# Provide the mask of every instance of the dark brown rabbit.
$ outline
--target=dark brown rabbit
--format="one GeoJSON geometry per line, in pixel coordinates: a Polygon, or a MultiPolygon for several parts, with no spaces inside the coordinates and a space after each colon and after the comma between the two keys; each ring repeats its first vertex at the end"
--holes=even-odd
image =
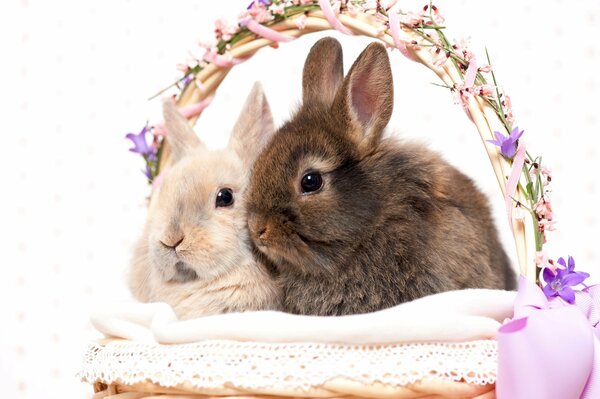
{"type": "Polygon", "coordinates": [[[393,109],[393,87],[387,50],[380,44],[371,44],[361,53],[344,80],[341,46],[334,38],[324,38],[314,45],[305,61],[303,81],[303,104],[293,118],[281,127],[255,163],[249,190],[249,226],[254,243],[278,268],[285,295],[284,306],[286,311],[299,314],[336,315],[371,312],[442,291],[467,288],[513,289],[515,278],[497,235],[486,199],[469,178],[422,146],[381,137],[393,109]]]}

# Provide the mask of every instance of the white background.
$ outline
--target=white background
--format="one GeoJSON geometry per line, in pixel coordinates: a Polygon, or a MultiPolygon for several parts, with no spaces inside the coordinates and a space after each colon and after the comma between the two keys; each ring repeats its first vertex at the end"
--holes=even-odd
{"type": "MultiPolygon", "coordinates": [[[[96,336],[88,322],[89,309],[103,301],[129,298],[123,281],[133,244],[145,218],[144,199],[149,191],[141,172],[142,160],[129,153],[124,133],[139,131],[147,119],[158,119],[158,101],[149,104],[145,99],[178,77],[175,64],[186,59],[186,51],[198,39],[212,38],[213,20],[224,15],[233,21],[248,1],[81,1],[3,0],[0,4],[0,249],[0,396],[7,398],[89,397],[92,389],[74,378],[86,343],[96,336]]],[[[598,243],[599,159],[600,35],[600,3],[596,1],[439,1],[437,5],[446,17],[450,37],[473,36],[473,51],[483,56],[483,45],[489,47],[499,80],[511,96],[519,126],[524,128],[530,152],[541,154],[554,171],[553,196],[559,223],[548,247],[553,257],[574,255],[579,268],[591,272],[595,281],[599,280],[600,249],[598,243]]],[[[475,130],[447,92],[430,84],[437,79],[431,72],[392,52],[396,99],[392,129],[402,135],[424,140],[477,181],[496,209],[498,223],[508,250],[513,251],[498,189],[475,130]]],[[[320,35],[313,35],[275,49],[266,49],[231,73],[196,128],[199,135],[213,146],[222,145],[254,80],[262,80],[278,123],[285,119],[299,100],[302,62],[310,46],[320,35]]],[[[346,69],[369,40],[344,37],[346,69]]]]}

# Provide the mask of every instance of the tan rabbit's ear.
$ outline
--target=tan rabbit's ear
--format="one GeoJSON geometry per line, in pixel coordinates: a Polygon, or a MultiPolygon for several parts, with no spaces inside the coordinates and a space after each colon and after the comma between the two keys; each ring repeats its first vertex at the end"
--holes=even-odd
{"type": "Polygon", "coordinates": [[[185,153],[191,149],[204,146],[193,130],[191,125],[188,121],[178,110],[175,104],[169,99],[168,99],[163,102],[163,115],[165,123],[166,138],[171,146],[172,152],[172,159],[175,162],[182,158],[185,153]]]}
{"type": "Polygon", "coordinates": [[[393,83],[388,55],[384,46],[378,43],[372,43],[363,51],[354,63],[347,75],[333,105],[334,111],[339,112],[349,124],[348,130],[361,149],[368,150],[374,147],[380,140],[384,130],[390,120],[393,109],[393,83]]]}
{"type": "Polygon", "coordinates": [[[232,132],[229,142],[229,147],[233,149],[247,166],[252,165],[254,161],[264,146],[272,136],[275,130],[271,110],[260,83],[256,82],[247,98],[245,103],[232,132]]]}
{"type": "Polygon", "coordinates": [[[304,64],[303,75],[303,104],[308,105],[315,103],[322,103],[328,106],[332,104],[336,94],[343,81],[343,54],[341,45],[337,40],[331,37],[326,37],[316,42],[311,49],[304,64]]]}

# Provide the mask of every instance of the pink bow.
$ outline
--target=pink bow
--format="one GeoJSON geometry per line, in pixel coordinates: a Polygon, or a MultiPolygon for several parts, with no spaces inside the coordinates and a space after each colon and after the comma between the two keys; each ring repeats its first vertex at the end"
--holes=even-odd
{"type": "Polygon", "coordinates": [[[519,280],[519,290],[516,300],[513,320],[500,328],[498,333],[499,363],[496,391],[498,399],[571,399],[596,399],[600,397],[600,285],[590,287],[576,293],[576,305],[570,305],[558,297],[548,300],[539,287],[521,276],[519,280]]]}

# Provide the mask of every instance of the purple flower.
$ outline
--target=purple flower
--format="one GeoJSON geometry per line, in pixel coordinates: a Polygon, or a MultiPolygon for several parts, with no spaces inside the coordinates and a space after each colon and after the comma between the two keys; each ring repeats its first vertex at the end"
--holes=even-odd
{"type": "Polygon", "coordinates": [[[145,170],[142,170],[142,173],[147,177],[150,182],[153,180],[153,175],[151,170],[149,164],[146,164],[146,166],[145,170]]]}
{"type": "Polygon", "coordinates": [[[154,146],[148,145],[146,138],[147,133],[152,129],[146,125],[138,134],[128,133],[125,137],[133,142],[134,147],[129,149],[132,152],[137,153],[148,158],[151,161],[156,159],[157,152],[157,148],[154,146]]]}
{"type": "Polygon", "coordinates": [[[188,85],[194,78],[194,76],[192,73],[188,73],[180,82],[181,82],[181,90],[185,89],[188,85]]]}
{"type": "Polygon", "coordinates": [[[255,3],[258,3],[258,5],[262,5],[267,6],[271,4],[271,0],[254,0],[248,5],[247,10],[249,10],[253,7],[255,3]]]}
{"type": "Polygon", "coordinates": [[[575,301],[575,295],[573,290],[571,287],[581,284],[585,279],[589,277],[589,274],[584,272],[574,272],[575,263],[574,259],[570,255],[568,258],[568,265],[562,257],[558,259],[558,264],[564,267],[562,268],[557,268],[555,273],[549,268],[545,268],[543,272],[543,279],[547,284],[543,289],[544,294],[549,298],[559,296],[567,302],[573,304],[575,301]]]}
{"type": "Polygon", "coordinates": [[[515,127],[510,134],[506,136],[500,132],[496,131],[494,133],[496,137],[496,140],[485,140],[499,147],[500,147],[502,155],[508,158],[512,158],[515,156],[517,148],[517,141],[522,135],[524,131],[523,130],[519,131],[518,127],[515,127]]]}

